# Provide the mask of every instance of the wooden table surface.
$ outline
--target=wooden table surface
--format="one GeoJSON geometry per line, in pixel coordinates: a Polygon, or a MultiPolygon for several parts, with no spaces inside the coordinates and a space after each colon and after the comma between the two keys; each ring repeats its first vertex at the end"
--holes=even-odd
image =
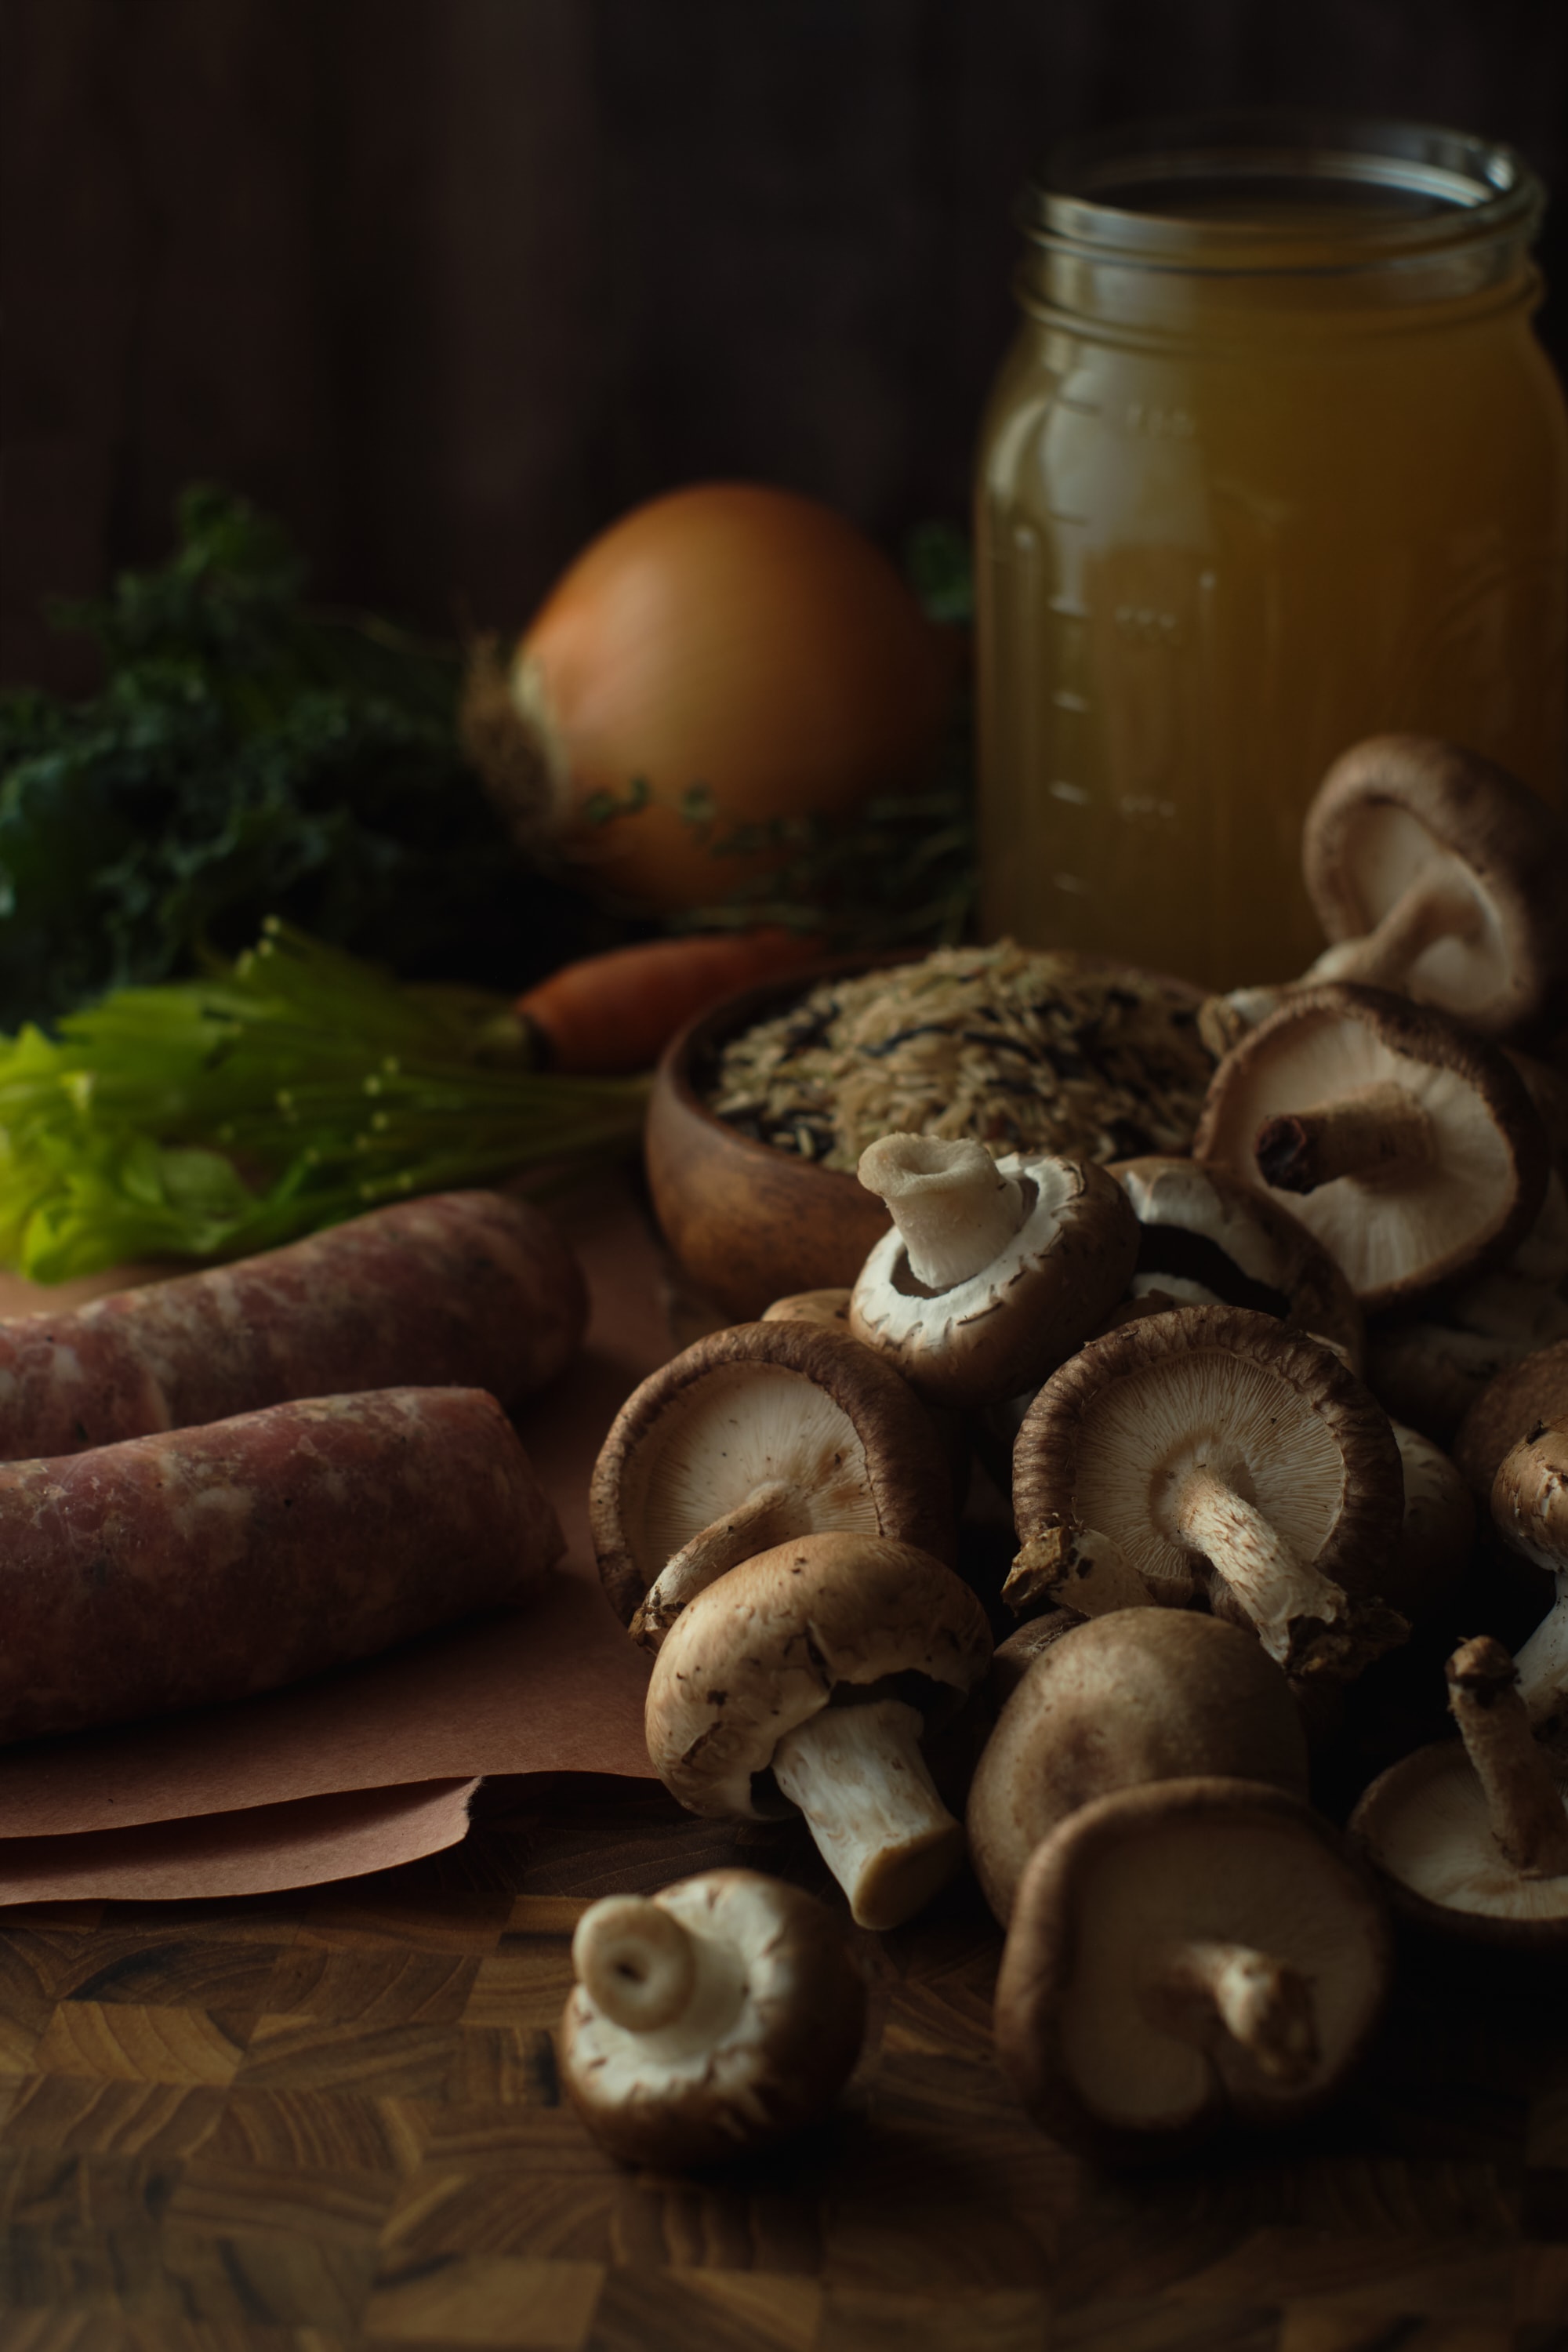
{"type": "Polygon", "coordinates": [[[834,2121],[781,2155],[711,2178],[629,2174],[603,2155],[560,2099],[552,2034],[570,1980],[569,1933],[585,1901],[738,1860],[823,1888],[816,1859],[797,1826],[738,1831],[689,1820],[658,1788],[583,1779],[495,1785],[466,1845],[425,1864],[288,1896],[184,1905],[39,1906],[0,1924],[0,2177],[5,2185],[3,2352],[347,2352],[347,2347],[548,2347],[560,2352],[1539,2352],[1568,2345],[1568,2044],[1558,1981],[1406,1967],[1394,2012],[1357,2092],[1303,2137],[1231,2148],[1165,2174],[1112,2177],[1068,2156],[1032,2128],[990,2056],[989,2006],[1001,1939],[967,1879],[910,1928],[861,1942],[874,1984],[868,2055],[834,2121]]]}

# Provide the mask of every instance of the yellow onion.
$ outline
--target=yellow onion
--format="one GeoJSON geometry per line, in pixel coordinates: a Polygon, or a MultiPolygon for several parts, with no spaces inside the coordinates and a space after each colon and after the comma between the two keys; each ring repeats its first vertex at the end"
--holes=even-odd
{"type": "Polygon", "coordinates": [[[787,846],[715,854],[734,829],[805,816],[844,817],[868,795],[920,782],[935,745],[955,668],[952,635],[929,623],[897,571],[857,528],[819,502],[768,486],[716,483],[680,489],[636,509],[588,545],[556,585],[506,665],[483,648],[471,666],[463,708],[463,741],[521,844],[552,847],[596,889],[635,909],[669,911],[712,902],[784,858],[787,846]]]}

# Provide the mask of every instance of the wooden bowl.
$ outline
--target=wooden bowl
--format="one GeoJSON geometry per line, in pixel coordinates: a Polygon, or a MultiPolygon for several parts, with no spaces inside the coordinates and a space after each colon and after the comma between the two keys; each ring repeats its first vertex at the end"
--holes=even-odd
{"type": "MultiPolygon", "coordinates": [[[[805,996],[819,981],[920,961],[930,950],[847,956],[809,966],[731,996],[687,1026],[667,1049],[656,1076],[646,1132],[647,1170],[655,1213],[675,1259],[690,1283],[732,1320],[755,1320],[774,1299],[803,1290],[852,1286],[868,1253],[891,1223],[886,1208],[850,1171],[833,1170],[743,1135],[704,1106],[723,1047],[731,1038],[805,996]]],[[[1168,975],[1143,972],[1140,978],[1157,978],[1173,999],[1196,1008],[1205,992],[1168,975]]],[[[1131,969],[1117,959],[1085,953],[1076,959],[1082,968],[1104,971],[1131,969]]]]}
{"type": "Polygon", "coordinates": [[[744,1135],[710,1112],[703,1099],[716,1075],[720,1055],[729,1040],[805,995],[819,981],[918,961],[922,951],[845,957],[807,967],[737,993],[700,1016],[673,1040],[659,1065],[650,1102],[646,1136],[647,1171],[656,1216],[677,1262],[689,1280],[734,1321],[755,1320],[773,1299],[802,1290],[851,1286],[872,1246],[891,1223],[884,1204],[849,1171],[832,1170],[744,1135]]]}

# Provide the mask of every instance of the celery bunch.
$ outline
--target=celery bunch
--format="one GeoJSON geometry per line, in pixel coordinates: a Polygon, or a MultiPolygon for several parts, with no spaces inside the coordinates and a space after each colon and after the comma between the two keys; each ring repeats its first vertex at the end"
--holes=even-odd
{"type": "Polygon", "coordinates": [[[0,1260],[39,1282],[59,1281],[134,1257],[227,1257],[264,1249],[407,1194],[486,1182],[524,1169],[628,1150],[640,1135],[646,1083],[552,1076],[529,1066],[524,1034],[502,998],[469,989],[404,986],[376,968],[273,920],[258,946],[212,979],[124,989],[60,1020],[58,1040],[29,1025],[0,1044],[0,1260]]]}

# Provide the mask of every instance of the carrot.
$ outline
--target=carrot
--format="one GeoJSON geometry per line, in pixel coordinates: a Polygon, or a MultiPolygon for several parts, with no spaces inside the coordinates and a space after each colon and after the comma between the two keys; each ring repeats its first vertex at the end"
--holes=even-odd
{"type": "Polygon", "coordinates": [[[681,937],[619,948],[566,964],[519,998],[513,1009],[541,1045],[542,1058],[553,1069],[579,1076],[611,1076],[651,1067],[673,1036],[700,1013],[736,991],[820,959],[826,950],[824,940],[772,926],[745,932],[681,937]]]}

